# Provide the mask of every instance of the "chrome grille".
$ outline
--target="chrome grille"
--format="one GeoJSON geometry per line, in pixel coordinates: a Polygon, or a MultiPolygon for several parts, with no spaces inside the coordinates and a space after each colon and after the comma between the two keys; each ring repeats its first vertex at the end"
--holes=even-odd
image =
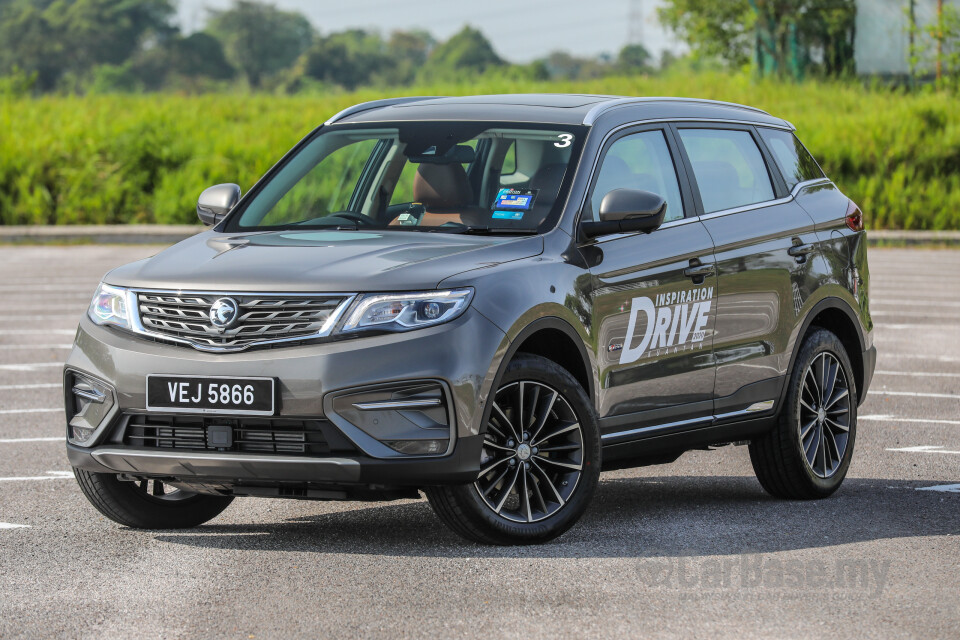
{"type": "Polygon", "coordinates": [[[349,301],[349,297],[341,295],[280,295],[209,293],[184,293],[136,291],[140,323],[144,332],[159,338],[167,338],[182,344],[186,343],[202,350],[238,350],[257,345],[283,341],[303,340],[327,335],[336,318],[349,301]],[[226,329],[215,326],[210,318],[210,310],[216,300],[227,297],[239,304],[238,318],[226,329]]]}

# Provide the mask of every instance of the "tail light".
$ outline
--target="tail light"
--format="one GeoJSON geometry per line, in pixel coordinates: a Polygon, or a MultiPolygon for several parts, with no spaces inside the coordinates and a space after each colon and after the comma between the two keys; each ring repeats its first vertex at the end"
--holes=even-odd
{"type": "Polygon", "coordinates": [[[846,220],[846,224],[852,231],[859,232],[864,230],[863,214],[857,205],[851,200],[848,205],[845,218],[846,220]]]}

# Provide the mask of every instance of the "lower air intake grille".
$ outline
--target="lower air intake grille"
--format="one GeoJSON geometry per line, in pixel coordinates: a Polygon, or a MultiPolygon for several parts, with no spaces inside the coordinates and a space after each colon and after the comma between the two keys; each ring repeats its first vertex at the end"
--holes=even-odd
{"type": "Polygon", "coordinates": [[[333,453],[351,453],[356,451],[328,421],[263,418],[221,418],[202,416],[157,415],[132,414],[127,417],[123,430],[122,440],[125,445],[139,448],[272,454],[321,456],[333,453]]]}

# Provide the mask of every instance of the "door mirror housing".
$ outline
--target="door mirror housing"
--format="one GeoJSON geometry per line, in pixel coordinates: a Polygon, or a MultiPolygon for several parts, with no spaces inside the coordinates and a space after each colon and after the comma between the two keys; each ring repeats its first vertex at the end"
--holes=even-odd
{"type": "Polygon", "coordinates": [[[196,210],[199,219],[205,226],[212,226],[220,222],[239,200],[241,196],[241,190],[238,185],[230,183],[215,185],[204,190],[199,196],[196,210]]]}
{"type": "Polygon", "coordinates": [[[650,233],[662,224],[666,212],[667,202],[660,196],[649,191],[625,189],[615,189],[606,194],[600,204],[598,222],[585,222],[580,226],[584,235],[589,238],[610,234],[628,232],[637,232],[650,233]]]}

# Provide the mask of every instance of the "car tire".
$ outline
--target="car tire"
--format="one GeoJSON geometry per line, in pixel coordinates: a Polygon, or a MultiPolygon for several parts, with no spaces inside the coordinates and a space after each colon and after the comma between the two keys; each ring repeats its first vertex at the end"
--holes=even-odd
{"type": "Polygon", "coordinates": [[[158,481],[121,481],[115,474],[95,473],[74,467],[74,474],[82,492],[92,505],[106,517],[122,525],[135,528],[152,529],[181,529],[194,527],[211,520],[227,508],[232,501],[232,497],[198,494],[176,489],[158,481]]]}
{"type": "Polygon", "coordinates": [[[543,543],[563,534],[578,521],[588,506],[599,480],[601,455],[597,415],[584,389],[570,373],[552,361],[536,355],[520,353],[509,363],[490,401],[489,416],[485,425],[480,474],[476,482],[468,485],[429,487],[425,492],[434,511],[445,524],[464,538],[484,544],[511,545],[543,543]]]}
{"type": "Polygon", "coordinates": [[[772,496],[789,499],[817,499],[827,497],[837,490],[845,478],[854,450],[857,416],[857,391],[849,356],[837,336],[826,329],[818,328],[808,335],[801,346],[792,370],[784,403],[775,428],[762,437],[752,441],[749,447],[750,458],[760,484],[772,496]]]}

